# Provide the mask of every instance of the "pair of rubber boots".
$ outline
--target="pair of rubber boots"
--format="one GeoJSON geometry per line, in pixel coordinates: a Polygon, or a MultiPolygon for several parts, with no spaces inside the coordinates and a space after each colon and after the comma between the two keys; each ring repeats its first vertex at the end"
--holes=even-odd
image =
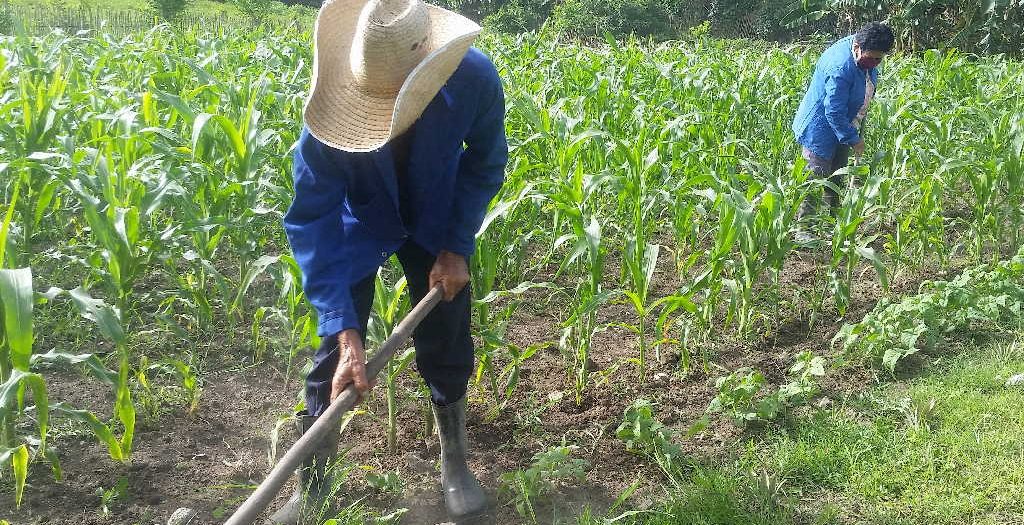
{"type": "MultiPolygon", "coordinates": [[[[446,406],[432,405],[441,447],[441,472],[445,503],[450,519],[458,524],[474,520],[486,514],[487,500],[478,482],[467,466],[466,403],[465,398],[453,404],[446,406]]],[[[297,471],[298,483],[295,493],[282,507],[269,518],[268,525],[314,525],[322,520],[332,488],[330,469],[338,451],[339,432],[332,432],[297,471]]],[[[317,419],[303,414],[298,416],[298,432],[305,433],[317,419]]]]}

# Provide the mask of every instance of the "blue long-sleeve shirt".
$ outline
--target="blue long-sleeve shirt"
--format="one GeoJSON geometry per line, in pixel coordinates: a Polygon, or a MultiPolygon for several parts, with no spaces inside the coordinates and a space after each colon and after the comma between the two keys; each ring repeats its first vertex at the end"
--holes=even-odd
{"type": "Polygon", "coordinates": [[[444,250],[470,257],[475,252],[475,238],[490,203],[503,183],[508,154],[504,123],[505,109],[503,86],[494,65],[481,51],[472,49],[411,130],[407,177],[409,225],[403,223],[399,209],[397,179],[390,145],[369,153],[349,153],[327,146],[303,129],[294,156],[294,200],[284,219],[285,231],[302,274],[305,294],[319,314],[319,336],[327,337],[349,329],[365,330],[357,317],[350,291],[353,284],[369,276],[409,239],[434,254],[444,250]]]}
{"type": "Polygon", "coordinates": [[[870,74],[872,82],[877,86],[878,72],[876,67],[869,72],[859,68],[853,55],[852,46],[854,37],[850,36],[838,41],[823,53],[818,62],[809,87],[794,120],[792,129],[799,143],[818,156],[827,159],[833,158],[839,144],[852,145],[861,142],[861,137],[853,122],[864,103],[866,90],[866,75],[870,74]]]}

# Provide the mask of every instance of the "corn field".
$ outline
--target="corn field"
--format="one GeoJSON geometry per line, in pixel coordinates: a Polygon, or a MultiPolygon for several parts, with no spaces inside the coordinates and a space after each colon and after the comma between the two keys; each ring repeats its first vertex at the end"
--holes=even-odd
{"type": "MultiPolygon", "coordinates": [[[[961,261],[988,263],[1014,254],[1024,238],[1024,65],[1004,59],[931,51],[887,60],[876,105],[867,124],[868,157],[855,167],[836,219],[825,220],[826,240],[815,252],[798,251],[792,236],[799,203],[822,192],[822,182],[809,179],[789,127],[820,50],[705,39],[660,44],[629,41],[584,48],[545,34],[488,37],[479,44],[494,59],[505,82],[511,155],[506,185],[490,207],[471,266],[478,370],[472,388],[473,401],[493,418],[517,408],[522,370],[541,354],[559,360],[563,387],[579,405],[600,382],[649,382],[651,369],[676,355],[681,374],[708,367],[717,341],[743,345],[793,318],[811,325],[843,321],[865,287],[882,291],[961,261]],[[558,319],[543,341],[523,343],[508,333],[525,312],[544,312],[558,319]],[[630,355],[610,368],[595,370],[594,339],[614,332],[630,355]]],[[[0,39],[0,305],[0,470],[19,505],[29,472],[50,464],[57,476],[64,451],[47,438],[58,421],[75,421],[122,463],[147,444],[135,439],[157,382],[173,383],[193,411],[202,404],[198,363],[211,353],[252,367],[281,362],[295,378],[317,341],[315,312],[306,303],[280,222],[291,201],[291,150],[299,135],[312,58],[309,33],[261,28],[217,34],[157,28],[124,36],[56,32],[40,37],[17,36],[0,39]],[[108,393],[102,411],[47,399],[53,369],[70,366],[108,393]]],[[[381,342],[408,307],[395,263],[381,270],[370,340],[381,342]]],[[[424,396],[400,380],[412,361],[408,353],[387,370],[389,425],[401,405],[426,407],[424,396]]]]}

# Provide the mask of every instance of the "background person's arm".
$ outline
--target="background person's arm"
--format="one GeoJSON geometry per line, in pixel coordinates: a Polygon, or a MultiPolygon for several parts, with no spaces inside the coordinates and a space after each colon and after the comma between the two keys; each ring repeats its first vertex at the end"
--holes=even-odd
{"type": "Polygon", "coordinates": [[[825,84],[825,95],[823,101],[826,119],[840,143],[856,148],[857,145],[862,145],[863,141],[860,134],[854,126],[849,114],[850,83],[840,75],[840,71],[833,71],[828,74],[825,84]]]}

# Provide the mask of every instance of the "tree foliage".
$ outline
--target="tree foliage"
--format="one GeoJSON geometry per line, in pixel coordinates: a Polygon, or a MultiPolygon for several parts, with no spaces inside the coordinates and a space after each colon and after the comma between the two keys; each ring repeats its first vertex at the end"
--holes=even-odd
{"type": "Polygon", "coordinates": [[[192,3],[192,0],[147,0],[150,7],[161,19],[167,22],[172,22],[177,20],[192,3]]]}
{"type": "Polygon", "coordinates": [[[602,36],[606,31],[620,37],[631,34],[667,39],[681,34],[689,28],[707,22],[716,36],[792,40],[818,34],[836,37],[851,33],[868,20],[886,21],[895,29],[902,49],[958,47],[969,52],[1022,54],[1024,46],[1024,0],[665,0],[437,0],[441,5],[458,11],[499,31],[518,32],[537,29],[548,22],[561,32],[578,37],[602,36]]]}

